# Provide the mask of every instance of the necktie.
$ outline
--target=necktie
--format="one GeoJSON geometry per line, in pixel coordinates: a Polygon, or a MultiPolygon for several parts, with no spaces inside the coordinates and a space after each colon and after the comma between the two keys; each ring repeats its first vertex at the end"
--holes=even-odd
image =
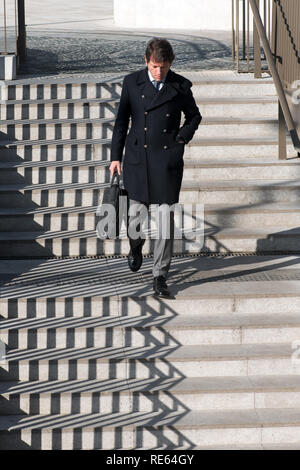
{"type": "Polygon", "coordinates": [[[154,85],[157,90],[159,90],[160,84],[163,83],[159,81],[155,81],[154,79],[154,85]]]}

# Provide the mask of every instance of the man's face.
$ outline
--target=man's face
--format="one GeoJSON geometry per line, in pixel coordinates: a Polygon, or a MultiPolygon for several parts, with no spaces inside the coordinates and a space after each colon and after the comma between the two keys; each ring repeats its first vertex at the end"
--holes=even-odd
{"type": "Polygon", "coordinates": [[[153,77],[156,81],[162,81],[166,76],[171,66],[171,63],[167,62],[157,62],[151,57],[148,63],[146,58],[145,56],[145,61],[148,68],[148,69],[153,77]]]}

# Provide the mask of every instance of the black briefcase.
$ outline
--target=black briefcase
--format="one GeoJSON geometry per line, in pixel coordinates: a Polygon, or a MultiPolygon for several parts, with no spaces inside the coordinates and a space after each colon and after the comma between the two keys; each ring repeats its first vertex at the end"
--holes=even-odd
{"type": "Polygon", "coordinates": [[[99,218],[96,229],[97,237],[103,239],[114,239],[120,237],[120,230],[123,219],[127,230],[128,199],[127,191],[123,188],[120,182],[120,177],[116,169],[112,176],[110,186],[105,188],[104,191],[101,205],[97,208],[97,214],[99,218]]]}

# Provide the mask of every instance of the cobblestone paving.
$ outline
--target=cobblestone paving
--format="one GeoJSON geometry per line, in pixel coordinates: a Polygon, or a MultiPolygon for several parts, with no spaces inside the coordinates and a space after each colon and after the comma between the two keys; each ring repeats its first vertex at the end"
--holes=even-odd
{"type": "MultiPolygon", "coordinates": [[[[146,43],[153,35],[142,34],[100,33],[61,33],[57,34],[32,32],[27,37],[28,56],[26,65],[20,71],[20,76],[61,75],[68,74],[89,73],[118,74],[122,72],[129,72],[144,67],[143,59],[146,43]]],[[[172,68],[176,70],[235,69],[232,59],[231,44],[229,40],[220,40],[202,36],[181,36],[176,38],[165,35],[170,41],[177,55],[172,68]]]]}

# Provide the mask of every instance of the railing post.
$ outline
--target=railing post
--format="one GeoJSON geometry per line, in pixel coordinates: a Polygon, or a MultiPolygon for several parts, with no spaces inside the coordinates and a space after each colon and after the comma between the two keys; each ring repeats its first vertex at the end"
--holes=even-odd
{"type": "Polygon", "coordinates": [[[236,54],[236,60],[237,72],[239,72],[239,0],[236,0],[236,25],[235,38],[236,44],[235,48],[236,54]]]}
{"type": "MultiPolygon", "coordinates": [[[[261,43],[260,38],[254,18],[253,19],[253,31],[251,30],[252,35],[253,57],[251,53],[251,63],[254,66],[250,68],[250,0],[232,0],[232,59],[236,66],[236,71],[240,73],[240,59],[247,62],[247,68],[241,71],[254,72],[255,78],[261,78],[263,69],[262,68],[262,60],[261,43]],[[241,34],[241,56],[239,55],[240,51],[239,42],[239,34],[241,34]]],[[[270,15],[271,9],[271,0],[263,0],[262,8],[263,6],[264,23],[267,29],[268,24],[268,33],[270,37],[271,27],[270,29],[271,19],[270,15]]],[[[260,0],[254,0],[259,9],[261,6],[260,0]]],[[[266,57],[263,50],[263,58],[266,59],[266,57]]],[[[270,72],[268,68],[266,72],[270,72]]]]}
{"type": "Polygon", "coordinates": [[[6,0],[3,0],[3,14],[4,38],[4,49],[3,53],[6,54],[7,54],[7,32],[6,15],[6,0]]]}
{"type": "Polygon", "coordinates": [[[19,64],[23,64],[25,62],[26,58],[26,35],[25,14],[25,7],[24,0],[18,0],[18,39],[17,44],[18,54],[19,64]]]}
{"type": "Polygon", "coordinates": [[[253,13],[262,42],[265,52],[271,73],[273,78],[275,87],[277,92],[284,116],[288,130],[289,130],[293,143],[295,149],[299,152],[300,148],[300,143],[299,138],[297,133],[292,115],[287,101],[282,83],[273,58],[272,52],[270,46],[263,24],[261,20],[260,14],[255,0],[249,0],[252,8],[253,13]]]}
{"type": "Polygon", "coordinates": [[[286,126],[284,116],[280,102],[279,100],[278,103],[278,153],[278,157],[281,161],[287,158],[287,151],[286,132],[286,126]]]}
{"type": "MultiPolygon", "coordinates": [[[[254,77],[256,78],[260,78],[262,77],[261,68],[261,58],[260,43],[260,39],[258,30],[255,21],[254,17],[253,19],[253,38],[254,58],[254,77]]],[[[258,8],[259,9],[260,0],[255,0],[258,8]]]]}
{"type": "MultiPolygon", "coordinates": [[[[282,160],[287,158],[287,151],[286,130],[286,126],[283,112],[282,107],[279,100],[278,105],[278,158],[282,160]]],[[[277,6],[274,2],[273,6],[272,17],[272,27],[271,46],[271,50],[274,56],[274,61],[276,66],[277,58],[276,60],[277,52],[276,48],[277,42],[277,6]]]]}
{"type": "Polygon", "coordinates": [[[234,16],[234,10],[235,12],[234,5],[234,1],[236,0],[232,0],[232,58],[233,62],[235,61],[235,57],[236,53],[235,48],[235,33],[234,16]]]}
{"type": "Polygon", "coordinates": [[[245,0],[242,0],[243,12],[243,29],[242,33],[243,41],[243,60],[247,59],[246,58],[246,9],[245,0]]]}
{"type": "Polygon", "coordinates": [[[272,19],[271,38],[270,44],[271,46],[271,50],[273,54],[275,62],[276,65],[276,57],[277,53],[276,49],[277,39],[277,4],[272,0],[272,19]]]}
{"type": "Polygon", "coordinates": [[[249,74],[250,70],[250,11],[249,0],[247,0],[247,71],[249,74]]]}

